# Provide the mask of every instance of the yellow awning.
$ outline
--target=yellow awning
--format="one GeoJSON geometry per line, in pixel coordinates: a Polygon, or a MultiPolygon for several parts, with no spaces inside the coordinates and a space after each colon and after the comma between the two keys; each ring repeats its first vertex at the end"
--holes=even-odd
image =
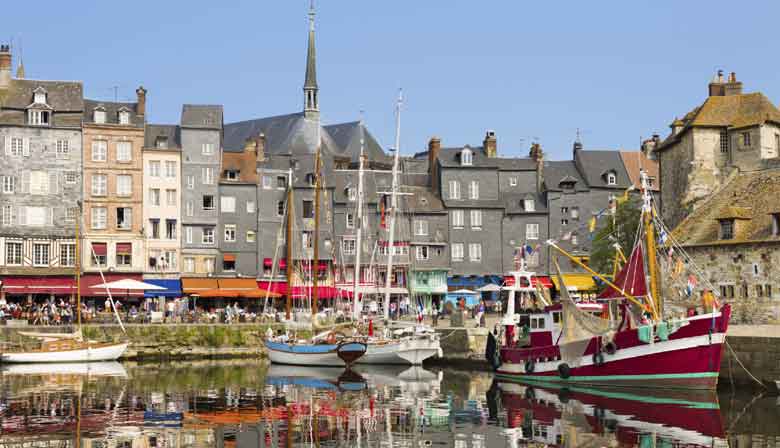
{"type": "MultiPolygon", "coordinates": [[[[586,273],[576,273],[574,274],[562,274],[563,280],[569,290],[572,290],[582,292],[595,292],[597,288],[596,284],[591,275],[586,273]]],[[[560,290],[559,280],[557,275],[551,276],[551,277],[557,289],[560,290]]]]}

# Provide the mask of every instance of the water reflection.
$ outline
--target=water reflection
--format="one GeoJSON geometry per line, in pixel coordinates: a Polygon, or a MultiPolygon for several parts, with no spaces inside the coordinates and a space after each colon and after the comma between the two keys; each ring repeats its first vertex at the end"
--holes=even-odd
{"type": "Polygon", "coordinates": [[[269,366],[259,362],[241,361],[154,365],[106,363],[87,365],[3,366],[0,396],[0,447],[252,447],[400,447],[453,446],[461,448],[509,447],[530,445],[616,447],[728,446],[729,442],[743,446],[759,432],[766,443],[778,436],[772,433],[780,416],[773,397],[751,402],[750,397],[727,397],[723,411],[715,394],[575,388],[558,389],[538,384],[494,383],[488,373],[399,367],[379,368],[364,366],[348,372],[338,369],[269,366]]]}

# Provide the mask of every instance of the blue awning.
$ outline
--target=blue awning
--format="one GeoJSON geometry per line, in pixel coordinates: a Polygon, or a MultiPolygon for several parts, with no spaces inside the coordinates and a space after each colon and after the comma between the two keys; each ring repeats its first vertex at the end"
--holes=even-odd
{"type": "Polygon", "coordinates": [[[149,298],[165,297],[172,298],[181,297],[183,296],[180,279],[143,279],[144,282],[165,288],[165,290],[153,290],[145,291],[144,297],[149,298]]]}

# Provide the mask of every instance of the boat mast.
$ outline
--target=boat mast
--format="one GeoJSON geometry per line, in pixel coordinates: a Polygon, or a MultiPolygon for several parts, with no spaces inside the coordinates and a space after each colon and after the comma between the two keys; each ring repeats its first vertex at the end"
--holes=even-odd
{"type": "Polygon", "coordinates": [[[80,279],[80,265],[81,261],[80,252],[80,223],[82,214],[81,211],[81,206],[79,202],[78,218],[75,221],[75,238],[76,242],[75,247],[75,260],[76,294],[76,300],[77,325],[80,335],[81,333],[82,320],[81,311],[80,279]]]}
{"type": "Polygon", "coordinates": [[[363,205],[364,193],[363,189],[365,146],[364,123],[362,115],[359,123],[360,137],[360,150],[358,172],[357,209],[357,214],[356,223],[357,227],[356,238],[356,248],[355,263],[353,279],[353,319],[358,319],[361,311],[361,306],[358,293],[358,288],[360,280],[361,272],[362,238],[363,220],[363,205]]]}
{"type": "Polygon", "coordinates": [[[396,127],[394,163],[393,162],[390,217],[388,249],[385,285],[385,294],[383,308],[384,319],[389,320],[390,292],[391,281],[392,275],[392,266],[395,240],[394,236],[396,212],[398,204],[397,196],[399,187],[398,182],[398,170],[400,155],[401,110],[403,99],[401,90],[400,89],[396,107],[396,127]]]}
{"type": "Polygon", "coordinates": [[[318,131],[318,138],[315,159],[315,163],[314,208],[314,242],[312,266],[311,266],[313,278],[313,288],[311,308],[312,317],[316,315],[318,311],[318,303],[319,293],[318,289],[319,281],[319,243],[320,221],[320,166],[321,162],[320,155],[320,151],[321,145],[319,139],[319,128],[318,131]]]}
{"type": "Polygon", "coordinates": [[[648,186],[646,173],[641,172],[641,179],[643,194],[643,207],[642,211],[646,237],[648,264],[650,279],[650,291],[658,319],[663,319],[663,302],[659,294],[656,252],[654,229],[652,219],[653,209],[652,211],[651,197],[648,186]]]}
{"type": "Polygon", "coordinates": [[[286,272],[287,282],[286,313],[286,318],[288,322],[291,318],[292,298],[293,264],[293,222],[294,218],[293,197],[292,180],[293,182],[293,171],[291,166],[288,172],[287,208],[286,244],[287,260],[286,272]]]}

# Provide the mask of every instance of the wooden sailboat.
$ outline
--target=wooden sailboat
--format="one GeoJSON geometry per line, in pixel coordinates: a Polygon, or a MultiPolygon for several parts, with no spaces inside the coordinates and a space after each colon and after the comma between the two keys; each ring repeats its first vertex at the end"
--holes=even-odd
{"type": "MultiPolygon", "coordinates": [[[[77,328],[75,332],[69,333],[54,333],[18,332],[23,336],[40,340],[40,346],[32,350],[7,351],[0,354],[0,360],[4,363],[75,363],[105,361],[115,361],[121,357],[127,349],[129,342],[123,341],[118,343],[84,340],[82,330],[80,282],[80,242],[79,219],[76,219],[76,265],[75,269],[77,296],[76,310],[77,320],[77,328]]],[[[105,288],[120,326],[124,333],[124,329],[114,306],[110,290],[105,288]]]]}
{"type": "MultiPolygon", "coordinates": [[[[668,235],[655,211],[647,185],[647,176],[643,173],[643,238],[638,237],[636,246],[622,269],[612,281],[595,272],[567,253],[551,240],[548,244],[587,271],[605,282],[607,288],[597,302],[574,302],[569,296],[559,272],[561,299],[559,303],[541,307],[534,305],[535,290],[530,287],[531,279],[528,272],[511,272],[515,282],[508,288],[508,301],[495,353],[485,353],[501,380],[537,380],[562,383],[619,386],[649,386],[706,389],[714,389],[718,381],[722,351],[731,311],[729,304],[720,305],[709,290],[702,291],[703,314],[675,318],[666,313],[660,287],[654,225],[661,227],[663,234],[668,235]],[[527,329],[527,335],[519,335],[523,328],[527,329]]],[[[693,288],[689,279],[688,294],[693,295],[693,288]]],[[[684,250],[678,248],[676,252],[684,255],[684,250]]]]}

